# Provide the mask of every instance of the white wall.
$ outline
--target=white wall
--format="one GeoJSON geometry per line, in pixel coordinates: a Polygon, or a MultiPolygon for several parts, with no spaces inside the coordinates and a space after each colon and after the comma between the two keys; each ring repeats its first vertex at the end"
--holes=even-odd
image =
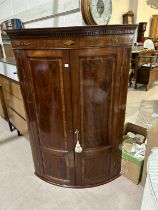
{"type": "Polygon", "coordinates": [[[150,26],[152,15],[157,14],[158,14],[158,9],[151,8],[151,6],[146,4],[147,0],[138,0],[137,21],[137,23],[142,22],[147,22],[147,28],[145,34],[145,36],[149,36],[150,34],[150,26]]]}
{"type": "Polygon", "coordinates": [[[129,1],[129,10],[133,11],[134,15],[134,23],[137,23],[137,15],[138,5],[138,1],[140,0],[131,0],[133,1],[129,1]]]}
{"type": "Polygon", "coordinates": [[[129,10],[129,4],[130,0],[112,0],[112,14],[111,18],[109,22],[109,24],[122,24],[123,22],[122,14],[123,16],[123,14],[128,12],[129,10]]]}
{"type": "MultiPolygon", "coordinates": [[[[0,22],[2,22],[7,19],[12,18],[20,18],[22,21],[28,23],[24,26],[29,27],[44,27],[63,26],[84,25],[80,9],[80,0],[0,0],[0,22]],[[39,19],[41,20],[34,22],[30,21],[35,19],[39,19]],[[40,19],[41,17],[45,17],[44,21],[40,19]]],[[[126,13],[129,9],[129,4],[130,0],[112,0],[112,15],[109,24],[122,24],[122,14],[126,13]]]]}
{"type": "MultiPolygon", "coordinates": [[[[80,0],[73,0],[73,4],[74,2],[77,10],[78,7],[78,11],[74,12],[70,13],[72,14],[61,15],[55,18],[50,18],[52,19],[40,21],[25,25],[27,26],[25,27],[35,27],[38,25],[39,27],[54,26],[62,26],[85,25],[81,14],[80,7],[80,0]]],[[[129,4],[130,0],[112,0],[112,14],[109,24],[122,24],[122,14],[126,13],[129,9],[129,4]],[[121,4],[121,8],[120,6],[121,4]]],[[[69,6],[70,9],[71,7],[71,3],[68,4],[68,0],[66,1],[69,6]]]]}
{"type": "MultiPolygon", "coordinates": [[[[80,7],[80,0],[0,0],[0,23],[7,19],[12,18],[19,18],[26,23],[25,26],[26,28],[37,27],[49,27],[68,26],[81,25],[85,25],[81,14],[80,7]]],[[[153,14],[158,14],[158,9],[154,9],[147,5],[146,2],[148,0],[112,0],[112,15],[109,24],[122,24],[122,15],[130,10],[134,11],[135,17],[135,23],[144,22],[148,22],[146,34],[144,35],[149,36],[150,20],[153,14]]]]}
{"type": "Polygon", "coordinates": [[[12,18],[19,18],[24,22],[26,22],[25,26],[28,27],[50,27],[57,26],[78,25],[83,25],[83,22],[82,17],[80,11],[80,0],[0,0],[0,22],[2,22],[7,19],[12,18]],[[30,22],[34,20],[38,20],[38,21],[31,23],[30,22]],[[42,21],[41,18],[45,18],[42,21]]]}

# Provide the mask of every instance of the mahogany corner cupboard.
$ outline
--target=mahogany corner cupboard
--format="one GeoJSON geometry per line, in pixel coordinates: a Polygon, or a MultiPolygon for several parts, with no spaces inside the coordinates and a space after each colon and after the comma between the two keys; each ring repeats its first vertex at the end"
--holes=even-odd
{"type": "Polygon", "coordinates": [[[110,181],[119,176],[121,165],[121,158],[119,152],[119,146],[122,141],[125,114],[128,79],[128,74],[131,50],[131,46],[133,41],[136,25],[108,25],[106,26],[91,26],[75,27],[53,28],[8,30],[7,33],[11,39],[16,61],[20,84],[25,106],[30,139],[36,175],[46,181],[58,185],[74,187],[89,187],[99,185],[110,181]]]}

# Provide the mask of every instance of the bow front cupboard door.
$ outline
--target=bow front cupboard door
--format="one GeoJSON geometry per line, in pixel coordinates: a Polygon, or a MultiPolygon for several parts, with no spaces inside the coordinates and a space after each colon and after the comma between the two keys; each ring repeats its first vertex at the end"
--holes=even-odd
{"type": "MultiPolygon", "coordinates": [[[[114,168],[115,164],[111,157],[115,146],[116,133],[117,119],[118,110],[114,111],[114,107],[118,107],[119,97],[119,86],[121,73],[120,72],[122,48],[107,48],[102,49],[84,50],[28,50],[25,52],[25,64],[23,72],[21,74],[21,85],[25,84],[26,98],[29,116],[29,127],[32,132],[33,138],[37,140],[39,165],[41,169],[36,171],[37,175],[49,181],[60,184],[83,186],[88,186],[102,183],[119,174],[120,166],[118,166],[118,170],[114,168]],[[82,148],[82,153],[75,153],[75,147],[78,140],[82,148]]],[[[17,57],[19,52],[17,51],[17,57]]]]}
{"type": "MultiPolygon", "coordinates": [[[[115,165],[111,158],[116,143],[117,135],[116,131],[118,122],[117,116],[119,112],[119,92],[121,72],[122,49],[118,47],[114,48],[105,47],[107,48],[88,50],[89,49],[77,50],[71,50],[74,51],[70,54],[71,66],[72,98],[73,106],[73,116],[74,130],[78,130],[79,132],[78,138],[83,150],[82,153],[75,153],[76,183],[78,185],[90,185],[107,181],[111,178],[119,174],[120,170],[120,163],[118,165],[118,169],[113,168],[115,165]]],[[[77,140],[77,136],[75,134],[75,144],[77,140]]],[[[118,158],[119,162],[120,162],[120,156],[118,158]]]]}
{"type": "MultiPolygon", "coordinates": [[[[19,75],[25,99],[27,110],[28,112],[30,136],[34,141],[31,141],[33,150],[33,154],[37,160],[37,162],[35,161],[37,175],[51,182],[59,184],[74,185],[75,183],[74,147],[73,136],[71,91],[70,69],[65,69],[64,64],[69,62],[69,51],[54,50],[54,51],[43,50],[33,51],[29,50],[29,51],[24,52],[26,57],[23,71],[19,75]]],[[[24,62],[23,57],[20,58],[19,62],[24,62]]],[[[21,52],[17,52],[17,56],[21,56],[21,52]]]]}

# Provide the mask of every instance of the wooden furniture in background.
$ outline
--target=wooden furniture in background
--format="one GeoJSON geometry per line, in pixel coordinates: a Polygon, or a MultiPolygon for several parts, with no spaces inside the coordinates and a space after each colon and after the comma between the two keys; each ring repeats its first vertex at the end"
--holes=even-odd
{"type": "Polygon", "coordinates": [[[158,15],[153,15],[152,17],[150,29],[150,37],[152,37],[154,42],[156,42],[158,39],[158,15]]]}
{"type": "Polygon", "coordinates": [[[8,57],[11,58],[9,57],[13,58],[14,56],[14,55],[11,44],[3,44],[5,55],[7,59],[8,57]]]}
{"type": "Polygon", "coordinates": [[[158,24],[158,15],[153,15],[151,20],[150,33],[150,37],[154,38],[153,39],[153,40],[155,47],[156,51],[158,48],[158,26],[157,28],[158,24]]]}
{"type": "Polygon", "coordinates": [[[4,96],[3,87],[3,79],[0,75],[0,116],[2,117],[6,120],[8,120],[8,115],[7,108],[4,96]]]}
{"type": "Polygon", "coordinates": [[[0,58],[4,58],[3,50],[2,49],[2,45],[0,43],[0,58]]]}
{"type": "Polygon", "coordinates": [[[158,70],[157,55],[157,51],[151,51],[144,53],[140,53],[137,62],[137,70],[135,81],[135,88],[137,88],[137,83],[144,84],[146,85],[146,90],[148,90],[149,86],[153,83],[157,81],[158,81],[158,70]]]}
{"type": "MultiPolygon", "coordinates": [[[[3,91],[3,81],[1,75],[0,78],[0,116],[7,120],[8,118],[7,110],[5,101],[3,91]]],[[[2,45],[0,45],[0,58],[3,58],[4,57],[2,47],[2,45]]]]}
{"type": "Polygon", "coordinates": [[[11,40],[15,55],[22,93],[28,118],[29,132],[30,139],[35,168],[35,174],[44,180],[59,185],[77,187],[87,187],[99,185],[109,181],[119,176],[121,167],[121,158],[118,152],[119,145],[122,141],[125,114],[128,79],[128,73],[131,49],[136,26],[133,25],[114,26],[98,26],[39,29],[7,30],[7,32],[11,40]]]}
{"type": "Polygon", "coordinates": [[[146,30],[146,28],[147,22],[139,22],[138,31],[137,42],[142,42],[142,44],[145,40],[144,34],[146,30]]]}
{"type": "Polygon", "coordinates": [[[128,13],[123,14],[123,24],[134,24],[134,13],[131,11],[126,12],[128,13]]]}
{"type": "Polygon", "coordinates": [[[20,133],[28,137],[28,132],[26,120],[24,107],[22,98],[19,84],[11,79],[8,78],[3,76],[0,76],[1,91],[4,90],[2,91],[4,92],[0,92],[0,96],[1,102],[3,105],[3,113],[1,112],[0,115],[5,118],[8,122],[10,126],[10,129],[13,130],[14,128],[15,127],[18,131],[19,136],[20,134],[20,133]],[[4,113],[5,113],[5,115],[3,114],[4,113]]]}
{"type": "MultiPolygon", "coordinates": [[[[0,116],[4,118],[4,119],[8,121],[11,132],[12,131],[16,128],[18,132],[18,135],[24,134],[27,138],[28,136],[28,131],[26,121],[25,112],[20,88],[19,83],[11,79],[10,78],[0,74],[0,116]]],[[[13,58],[13,52],[11,44],[7,44],[9,51],[5,48],[6,44],[5,46],[4,44],[4,49],[7,57],[11,57],[13,58]]],[[[2,47],[0,44],[0,58],[1,58],[5,57],[3,55],[2,47]]],[[[10,70],[5,69],[5,73],[10,70]]],[[[17,72],[13,72],[14,75],[17,72]]],[[[13,60],[13,59],[10,59],[10,61],[13,60]]],[[[6,67],[7,69],[6,65],[4,68],[6,67]]]]}

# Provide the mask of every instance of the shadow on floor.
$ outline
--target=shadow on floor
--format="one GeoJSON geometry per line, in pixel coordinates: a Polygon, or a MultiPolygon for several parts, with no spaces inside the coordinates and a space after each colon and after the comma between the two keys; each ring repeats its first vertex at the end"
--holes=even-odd
{"type": "Polygon", "coordinates": [[[10,143],[10,142],[14,141],[19,140],[20,137],[16,135],[15,136],[11,136],[7,137],[4,139],[0,139],[0,146],[4,144],[10,143]]]}

